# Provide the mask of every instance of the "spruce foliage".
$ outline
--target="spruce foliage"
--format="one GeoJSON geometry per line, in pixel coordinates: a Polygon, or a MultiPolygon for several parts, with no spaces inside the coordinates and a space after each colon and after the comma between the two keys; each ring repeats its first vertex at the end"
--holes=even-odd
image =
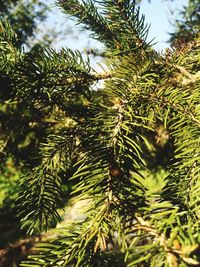
{"type": "MultiPolygon", "coordinates": [[[[40,42],[38,39],[38,24],[45,20],[49,9],[43,1],[37,0],[9,0],[0,2],[0,45],[0,135],[0,233],[0,250],[9,243],[15,241],[25,233],[19,229],[19,221],[16,217],[16,209],[17,189],[20,177],[25,171],[24,166],[29,164],[29,169],[34,166],[38,160],[37,154],[39,141],[46,133],[46,128],[45,121],[41,122],[41,112],[33,108],[31,109],[19,103],[15,100],[15,89],[13,86],[12,75],[18,71],[15,67],[15,63],[22,58],[22,50],[25,57],[24,50],[35,50],[46,43],[46,39],[40,37],[40,42]],[[34,123],[38,120],[38,124],[34,123]]],[[[0,266],[4,258],[2,255],[0,262],[0,266]]]]}
{"type": "Polygon", "coordinates": [[[199,165],[200,161],[199,136],[200,118],[199,93],[200,77],[199,69],[200,59],[200,39],[198,34],[189,44],[167,50],[165,54],[157,53],[147,41],[148,27],[134,0],[90,0],[86,1],[70,0],[61,0],[57,3],[85,29],[90,29],[92,37],[102,42],[105,48],[104,67],[101,72],[95,71],[90,65],[89,59],[86,63],[80,53],[65,49],[58,52],[52,49],[41,49],[39,53],[23,54],[19,49],[12,48],[14,41],[14,33],[9,25],[2,25],[0,50],[2,51],[1,68],[9,78],[9,83],[12,87],[11,94],[5,103],[16,103],[38,118],[28,122],[29,127],[44,127],[47,134],[40,143],[35,164],[31,172],[20,179],[18,205],[22,226],[30,233],[37,233],[50,228],[61,220],[58,208],[62,206],[64,192],[63,182],[73,183],[71,198],[76,202],[85,201],[83,216],[73,222],[56,229],[55,235],[49,242],[38,244],[38,253],[29,257],[21,266],[114,266],[150,266],[155,267],[200,266],[200,244],[199,225],[200,190],[199,165]]]}

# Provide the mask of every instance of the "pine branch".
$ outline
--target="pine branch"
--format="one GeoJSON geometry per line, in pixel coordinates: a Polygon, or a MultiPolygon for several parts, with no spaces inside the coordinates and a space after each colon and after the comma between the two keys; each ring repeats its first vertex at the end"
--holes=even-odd
{"type": "Polygon", "coordinates": [[[142,47],[144,45],[146,37],[148,33],[148,29],[147,25],[144,24],[144,14],[140,19],[140,15],[139,8],[136,8],[134,1],[124,0],[120,1],[120,0],[111,1],[109,0],[107,1],[97,1],[97,2],[106,7],[106,16],[110,22],[110,23],[114,23],[115,21],[115,26],[116,31],[123,35],[122,39],[125,39],[128,44],[129,48],[133,47],[134,46],[142,47]]]}
{"type": "MultiPolygon", "coordinates": [[[[141,50],[145,43],[148,32],[148,26],[145,25],[144,20],[144,16],[140,17],[139,12],[139,8],[136,8],[135,3],[131,1],[112,1],[108,0],[104,1],[74,1],[70,1],[60,0],[58,3],[64,8],[67,13],[77,18],[79,23],[85,24],[85,28],[90,30],[93,32],[92,37],[96,38],[105,44],[109,48],[127,53],[131,51],[133,52],[137,51],[137,49],[141,50]],[[98,13],[98,9],[103,11],[99,12],[98,13]],[[95,2],[97,4],[95,7],[95,2]]],[[[146,44],[147,47],[151,44],[146,44]]]]}
{"type": "Polygon", "coordinates": [[[93,32],[93,37],[98,39],[101,41],[105,42],[105,44],[109,47],[113,47],[114,43],[115,35],[112,29],[105,19],[100,13],[92,0],[87,1],[81,1],[73,0],[69,1],[63,0],[59,0],[58,3],[66,12],[72,16],[73,16],[78,19],[78,23],[83,23],[85,24],[84,28],[93,32]]]}
{"type": "Polygon", "coordinates": [[[93,76],[90,73],[91,67],[90,69],[89,63],[83,61],[80,53],[69,50],[63,50],[58,53],[52,50],[44,50],[39,53],[41,54],[33,55],[26,55],[22,61],[18,64],[17,68],[17,72],[13,73],[13,82],[16,89],[16,98],[20,101],[27,101],[28,103],[36,101],[44,102],[58,101],[57,96],[60,92],[64,92],[63,98],[67,96],[65,94],[71,91],[77,91],[85,93],[90,89],[87,88],[92,81],[93,76]]]}
{"type": "Polygon", "coordinates": [[[56,224],[61,218],[57,211],[58,206],[62,203],[62,198],[63,194],[62,189],[62,183],[59,174],[62,170],[66,170],[66,159],[70,162],[72,158],[72,154],[74,151],[74,137],[70,132],[62,132],[55,136],[49,136],[48,144],[40,148],[43,156],[43,161],[41,165],[32,170],[32,172],[22,178],[19,188],[18,211],[19,209],[18,215],[21,219],[22,227],[27,229],[27,230],[31,235],[34,231],[40,233],[41,231],[49,229],[52,224],[56,224]]]}

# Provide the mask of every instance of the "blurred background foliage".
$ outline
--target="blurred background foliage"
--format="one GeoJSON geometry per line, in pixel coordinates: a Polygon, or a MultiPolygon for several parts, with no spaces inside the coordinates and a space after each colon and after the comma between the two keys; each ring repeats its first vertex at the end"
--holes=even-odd
{"type": "Polygon", "coordinates": [[[186,43],[193,39],[196,35],[199,29],[200,21],[200,4],[199,0],[188,0],[188,5],[183,7],[183,10],[180,11],[180,15],[179,17],[175,19],[174,26],[175,26],[175,30],[174,32],[170,34],[170,37],[169,42],[173,45],[184,43],[186,43]]]}
{"type": "MultiPolygon", "coordinates": [[[[16,216],[16,210],[17,190],[20,178],[28,170],[34,166],[40,161],[39,152],[39,144],[46,136],[50,129],[55,123],[47,118],[48,111],[28,107],[11,100],[14,94],[11,80],[7,73],[8,65],[1,66],[0,77],[0,234],[0,266],[14,266],[20,259],[20,251],[17,252],[18,256],[9,254],[5,249],[9,244],[17,241],[26,235],[20,228],[19,220],[16,216]],[[8,257],[11,260],[8,262],[8,257]]],[[[6,1],[0,1],[0,21],[5,25],[9,23],[12,27],[14,36],[6,36],[11,41],[3,47],[7,52],[7,60],[15,62],[14,53],[15,49],[23,50],[32,55],[39,53],[40,47],[49,47],[54,39],[60,35],[60,32],[55,30],[53,26],[47,29],[41,27],[50,15],[52,11],[52,6],[45,1],[35,0],[10,0],[6,1]]],[[[68,191],[68,185],[63,185],[66,191],[68,191]]],[[[3,62],[2,58],[3,52],[0,56],[1,63],[3,62]]],[[[3,39],[0,36],[0,41],[2,46],[3,39]]],[[[5,37],[5,33],[1,31],[1,35],[5,37]]],[[[29,242],[32,243],[32,238],[29,242]]]]}
{"type": "Polygon", "coordinates": [[[38,0],[33,0],[29,1],[25,0],[24,1],[16,0],[9,0],[7,1],[1,1],[0,6],[0,18],[1,20],[7,18],[9,21],[13,29],[17,35],[17,40],[16,45],[17,47],[21,47],[26,44],[27,45],[31,46],[30,40],[36,37],[37,27],[38,29],[38,24],[45,20],[47,17],[47,11],[49,11],[49,6],[42,1],[38,0]]]}

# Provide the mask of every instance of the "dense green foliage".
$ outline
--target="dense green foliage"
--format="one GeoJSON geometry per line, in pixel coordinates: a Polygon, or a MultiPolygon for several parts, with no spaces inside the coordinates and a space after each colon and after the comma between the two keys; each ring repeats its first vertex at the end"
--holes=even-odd
{"type": "Polygon", "coordinates": [[[1,98],[5,106],[16,105],[20,111],[18,118],[14,113],[13,120],[19,120],[18,127],[6,135],[4,146],[5,157],[14,156],[19,163],[32,170],[20,179],[18,197],[18,215],[21,220],[22,226],[28,233],[40,233],[53,227],[62,219],[60,209],[67,198],[64,185],[70,183],[72,187],[72,200],[76,203],[84,203],[82,215],[72,221],[60,223],[50,241],[38,245],[38,252],[20,266],[114,266],[150,266],[154,267],[199,266],[200,262],[199,208],[200,204],[199,143],[200,111],[199,113],[200,83],[200,40],[197,30],[191,41],[179,47],[168,49],[165,54],[158,54],[146,40],[148,27],[133,0],[102,0],[95,1],[61,0],[57,2],[66,13],[91,32],[91,36],[104,44],[105,49],[101,72],[95,71],[79,52],[63,48],[60,52],[45,48],[25,54],[15,46],[16,40],[15,34],[8,23],[2,24],[0,36],[1,62],[1,70],[7,78],[6,96],[1,98]],[[31,139],[34,134],[38,134],[38,145],[32,145],[31,139]],[[14,141],[19,151],[10,146],[10,139],[14,141]],[[22,149],[28,154],[15,154],[22,149]],[[23,138],[16,139],[21,131],[23,138]]]}
{"type": "Polygon", "coordinates": [[[7,243],[18,239],[23,233],[20,229],[19,221],[16,217],[16,203],[19,179],[25,170],[24,165],[30,165],[36,161],[31,159],[30,150],[35,154],[37,150],[38,141],[45,133],[43,122],[40,128],[36,127],[30,127],[28,124],[33,120],[32,116],[37,117],[36,113],[32,112],[14,100],[14,90],[12,81],[9,72],[16,72],[13,68],[15,64],[15,60],[19,58],[23,48],[27,48],[30,50],[36,49],[32,44],[32,39],[36,38],[38,26],[46,17],[48,7],[40,1],[9,1],[1,1],[0,6],[1,33],[0,34],[0,122],[0,233],[0,248],[4,247],[7,243]],[[12,31],[10,31],[10,25],[12,25],[12,31]]]}

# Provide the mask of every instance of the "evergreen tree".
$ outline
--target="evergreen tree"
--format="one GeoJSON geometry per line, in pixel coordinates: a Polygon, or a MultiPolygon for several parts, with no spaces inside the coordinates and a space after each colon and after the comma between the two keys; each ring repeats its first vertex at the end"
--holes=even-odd
{"type": "Polygon", "coordinates": [[[16,43],[14,44],[21,48],[22,45],[26,45],[30,46],[30,39],[35,37],[38,25],[38,24],[46,19],[47,11],[48,10],[49,10],[48,6],[45,4],[40,0],[27,0],[29,1],[24,0],[20,1],[21,0],[10,0],[6,1],[1,1],[0,6],[0,18],[1,20],[7,18],[12,26],[13,29],[17,35],[16,43]]]}
{"type": "MultiPolygon", "coordinates": [[[[56,225],[60,218],[60,212],[57,208],[62,207],[64,195],[63,184],[70,181],[73,185],[72,196],[74,202],[84,201],[82,216],[67,224],[61,224],[49,242],[38,245],[38,252],[20,266],[121,266],[167,266],[171,267],[182,266],[199,266],[200,262],[199,208],[200,204],[199,152],[199,130],[200,124],[199,101],[200,95],[199,91],[200,77],[199,69],[200,57],[200,38],[198,34],[188,43],[181,47],[168,49],[165,54],[158,54],[146,40],[148,32],[148,27],[133,0],[90,0],[86,1],[70,0],[59,0],[58,4],[85,29],[90,30],[92,37],[102,42],[105,48],[102,72],[95,71],[90,65],[90,61],[84,61],[80,53],[65,49],[58,52],[52,49],[41,49],[39,53],[24,54],[14,46],[15,35],[10,25],[1,24],[1,68],[8,77],[11,90],[8,98],[4,100],[6,104],[15,103],[23,108],[21,117],[33,114],[25,126],[29,128],[36,127],[44,129],[47,134],[40,143],[40,149],[31,155],[35,155],[31,171],[20,179],[18,205],[22,226],[29,233],[40,233],[56,225]]],[[[12,148],[8,148],[7,153],[13,154],[12,148]]]]}
{"type": "Polygon", "coordinates": [[[180,12],[181,18],[176,19],[175,24],[175,32],[171,34],[170,42],[175,45],[176,44],[180,44],[189,42],[197,36],[198,36],[200,21],[200,4],[199,0],[189,0],[187,6],[184,6],[183,10],[180,12]]]}

